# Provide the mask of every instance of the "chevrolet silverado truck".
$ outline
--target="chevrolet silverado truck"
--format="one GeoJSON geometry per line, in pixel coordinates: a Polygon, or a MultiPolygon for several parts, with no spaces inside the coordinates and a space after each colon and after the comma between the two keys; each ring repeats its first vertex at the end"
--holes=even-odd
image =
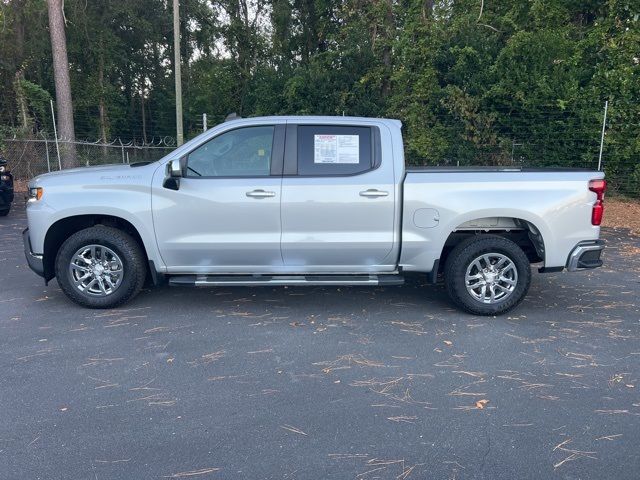
{"type": "Polygon", "coordinates": [[[73,169],[39,176],[31,180],[27,205],[28,227],[22,236],[29,266],[47,282],[55,277],[61,289],[74,302],[90,308],[112,308],[134,298],[148,278],[152,283],[194,287],[298,285],[398,285],[410,274],[422,274],[433,283],[441,272],[451,299],[458,307],[477,315],[499,315],[519,305],[530,287],[533,263],[542,272],[574,271],[599,267],[604,244],[599,238],[606,184],[602,172],[564,169],[406,167],[400,121],[389,119],[296,116],[235,119],[212,128],[156,162],[73,169]]]}
{"type": "Polygon", "coordinates": [[[14,197],[14,192],[13,177],[8,168],[7,161],[0,157],[0,217],[5,216],[9,214],[14,197]]]}

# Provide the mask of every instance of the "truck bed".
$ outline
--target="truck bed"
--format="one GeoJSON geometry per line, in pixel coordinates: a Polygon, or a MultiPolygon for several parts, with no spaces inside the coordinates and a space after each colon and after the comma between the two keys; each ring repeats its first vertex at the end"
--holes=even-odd
{"type": "Polygon", "coordinates": [[[584,168],[562,167],[529,167],[507,166],[414,166],[408,165],[405,171],[412,173],[453,173],[457,172],[466,173],[508,172],[528,172],[533,173],[556,172],[589,172],[594,170],[584,168]]]}
{"type": "Polygon", "coordinates": [[[510,219],[524,225],[529,225],[543,239],[545,267],[564,267],[571,251],[579,241],[597,239],[599,234],[599,227],[591,224],[592,210],[596,195],[589,190],[589,180],[604,178],[604,173],[591,170],[507,167],[407,167],[403,185],[402,250],[401,267],[406,270],[411,269],[413,265],[426,265],[439,257],[447,236],[469,222],[480,221],[500,222],[510,219]]]}

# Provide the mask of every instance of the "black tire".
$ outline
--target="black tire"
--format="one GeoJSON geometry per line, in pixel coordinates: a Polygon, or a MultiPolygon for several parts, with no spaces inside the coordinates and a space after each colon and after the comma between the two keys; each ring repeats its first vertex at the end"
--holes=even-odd
{"type": "Polygon", "coordinates": [[[7,208],[0,210],[0,217],[7,216],[10,212],[11,206],[10,204],[7,208]]]}
{"type": "Polygon", "coordinates": [[[531,281],[531,269],[529,261],[522,249],[512,241],[503,237],[492,235],[477,235],[460,242],[450,253],[446,261],[444,274],[447,291],[451,299],[458,307],[472,314],[488,316],[506,313],[516,307],[525,297],[529,289],[531,281]],[[493,303],[484,303],[473,296],[467,289],[465,281],[467,270],[475,259],[484,254],[494,253],[506,256],[512,262],[517,272],[517,282],[512,292],[502,300],[497,300],[493,303]]]}
{"type": "Polygon", "coordinates": [[[56,256],[55,267],[56,278],[63,292],[74,302],[82,306],[92,308],[112,308],[125,303],[137,295],[140,291],[144,283],[146,275],[146,257],[139,244],[128,234],[118,229],[101,225],[97,225],[80,231],[72,235],[63,243],[56,256]],[[122,279],[120,284],[113,292],[106,296],[93,296],[80,290],[75,287],[69,268],[72,258],[80,248],[93,244],[104,246],[116,253],[122,261],[122,279]]]}

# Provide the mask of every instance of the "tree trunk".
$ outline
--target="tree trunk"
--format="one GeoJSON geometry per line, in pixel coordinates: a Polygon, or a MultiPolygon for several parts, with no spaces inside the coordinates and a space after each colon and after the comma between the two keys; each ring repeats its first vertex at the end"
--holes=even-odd
{"type": "MultiPolygon", "coordinates": [[[[141,104],[141,108],[142,130],[142,136],[143,144],[146,145],[147,143],[147,133],[146,122],[145,103],[145,99],[144,97],[145,93],[144,88],[141,88],[140,94],[141,104]]],[[[142,79],[142,82],[144,82],[144,79],[142,79]]]]}
{"type": "Polygon", "coordinates": [[[383,98],[387,98],[390,94],[391,90],[392,58],[392,44],[395,37],[394,26],[395,21],[394,17],[392,0],[386,0],[386,9],[384,19],[384,42],[382,52],[382,59],[384,70],[381,92],[383,98]]]}
{"type": "Polygon", "coordinates": [[[21,0],[19,1],[13,1],[11,5],[15,13],[15,22],[14,27],[15,35],[14,39],[15,57],[17,60],[17,64],[21,64],[24,59],[25,24],[25,16],[24,14],[25,0],[21,0]]]}
{"type": "Polygon", "coordinates": [[[424,0],[422,8],[422,20],[425,22],[431,19],[432,17],[434,4],[434,0],[424,0]]]}
{"type": "Polygon", "coordinates": [[[63,0],[47,0],[51,43],[53,59],[53,66],[56,94],[57,122],[58,135],[63,142],[60,146],[62,154],[64,150],[63,167],[68,168],[76,166],[75,135],[68,58],[67,53],[63,7],[63,0]]]}
{"type": "MultiPolygon", "coordinates": [[[[100,93],[99,104],[100,139],[103,144],[107,143],[109,135],[108,119],[106,109],[104,86],[104,57],[102,53],[100,55],[99,61],[98,80],[100,93]]],[[[106,145],[102,147],[104,157],[106,157],[108,153],[106,145]]]]}
{"type": "Polygon", "coordinates": [[[302,0],[303,22],[303,36],[304,34],[303,59],[304,63],[308,63],[311,57],[316,52],[319,43],[318,32],[318,18],[315,3],[313,0],[302,0]]]}
{"type": "Polygon", "coordinates": [[[292,55],[290,44],[293,12],[291,3],[287,0],[272,0],[271,21],[273,31],[272,38],[272,49],[274,53],[276,67],[281,73],[285,67],[289,67],[291,63],[292,55]]]}
{"type": "MultiPolygon", "coordinates": [[[[28,126],[28,117],[27,102],[23,87],[21,82],[24,78],[25,61],[24,54],[25,30],[24,25],[25,21],[24,10],[24,0],[15,0],[10,3],[13,10],[13,30],[14,34],[13,39],[13,56],[9,59],[3,59],[5,62],[9,60],[12,62],[6,66],[15,72],[12,86],[14,90],[18,122],[20,130],[26,131],[28,126]]],[[[13,110],[13,105],[11,105],[11,96],[7,94],[7,98],[11,110],[13,110]]],[[[6,87],[8,87],[8,81],[6,87]]]]}
{"type": "Polygon", "coordinates": [[[181,60],[180,37],[179,0],[173,0],[173,23],[174,57],[174,70],[175,90],[176,112],[176,143],[178,147],[182,145],[184,141],[183,124],[182,99],[181,60]]]}
{"type": "Polygon", "coordinates": [[[30,133],[32,124],[28,109],[27,100],[22,82],[24,81],[24,71],[21,69],[16,72],[14,82],[14,91],[19,114],[19,128],[22,134],[30,133]]]}

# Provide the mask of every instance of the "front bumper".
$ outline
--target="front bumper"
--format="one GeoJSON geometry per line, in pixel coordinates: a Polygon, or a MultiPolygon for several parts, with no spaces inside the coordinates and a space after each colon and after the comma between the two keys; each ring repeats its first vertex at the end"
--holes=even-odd
{"type": "Polygon", "coordinates": [[[43,255],[35,254],[32,251],[31,244],[29,236],[29,229],[27,228],[22,233],[25,256],[28,264],[32,271],[44,278],[44,270],[43,255]]]}
{"type": "Polygon", "coordinates": [[[568,258],[566,267],[568,271],[579,271],[581,270],[597,268],[603,265],[601,258],[601,254],[605,247],[605,242],[601,240],[582,241],[575,246],[568,258]]]}

